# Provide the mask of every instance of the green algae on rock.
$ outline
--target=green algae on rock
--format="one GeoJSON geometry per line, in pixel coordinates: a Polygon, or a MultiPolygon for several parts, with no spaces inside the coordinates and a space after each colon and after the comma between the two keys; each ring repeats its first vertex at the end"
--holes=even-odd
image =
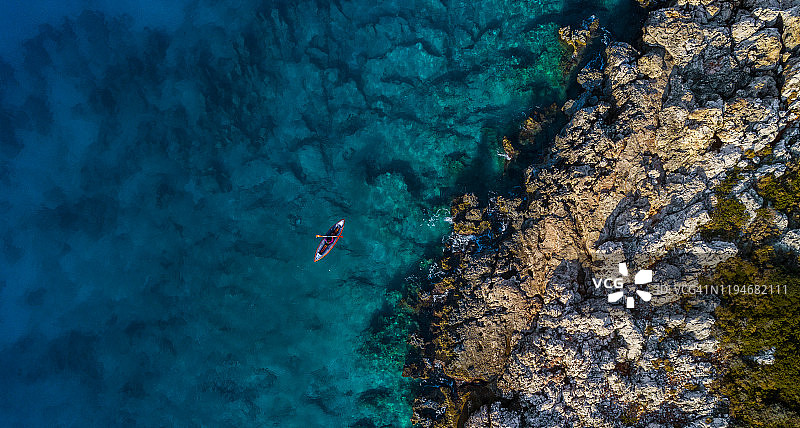
{"type": "Polygon", "coordinates": [[[738,199],[736,195],[731,194],[735,186],[742,177],[738,170],[734,169],[716,188],[716,200],[714,206],[709,215],[711,220],[703,226],[701,231],[701,235],[705,240],[710,241],[714,239],[720,239],[728,241],[738,240],[744,228],[749,216],[745,207],[738,199]]]}
{"type": "MultiPolygon", "coordinates": [[[[757,285],[763,289],[763,294],[735,293],[724,296],[715,313],[717,320],[717,330],[722,342],[721,352],[724,374],[718,381],[715,389],[729,399],[731,419],[736,426],[788,427],[800,425],[800,347],[800,255],[795,248],[780,245],[780,238],[790,234],[781,232],[787,225],[779,225],[780,217],[772,208],[760,208],[748,232],[742,236],[740,255],[727,260],[716,267],[714,274],[703,280],[704,284],[719,286],[757,285]]],[[[794,161],[779,178],[769,174],[761,178],[756,186],[765,206],[771,206],[787,215],[797,212],[797,202],[792,190],[797,186],[799,162],[794,161]]]]}
{"type": "Polygon", "coordinates": [[[787,171],[777,178],[773,175],[765,175],[757,184],[757,190],[763,197],[770,201],[771,206],[787,215],[791,223],[790,227],[796,227],[800,226],[800,165],[795,165],[790,167],[787,171]]]}

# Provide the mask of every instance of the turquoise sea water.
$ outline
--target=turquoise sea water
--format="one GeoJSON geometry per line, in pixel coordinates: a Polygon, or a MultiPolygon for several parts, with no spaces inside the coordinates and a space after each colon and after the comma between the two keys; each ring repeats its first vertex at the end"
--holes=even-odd
{"type": "Polygon", "coordinates": [[[597,15],[611,34],[625,34],[632,5],[626,1],[361,1],[191,2],[158,8],[107,2],[60,4],[44,1],[12,7],[4,20],[12,29],[3,41],[0,68],[0,274],[0,422],[2,426],[409,426],[411,381],[401,378],[404,325],[379,322],[426,259],[434,258],[451,226],[445,221],[452,196],[474,190],[483,198],[504,180],[497,139],[513,130],[529,109],[564,99],[566,90],[556,29],[597,15]],[[343,236],[328,258],[313,264],[316,237],[342,217],[347,220],[343,236]]]}

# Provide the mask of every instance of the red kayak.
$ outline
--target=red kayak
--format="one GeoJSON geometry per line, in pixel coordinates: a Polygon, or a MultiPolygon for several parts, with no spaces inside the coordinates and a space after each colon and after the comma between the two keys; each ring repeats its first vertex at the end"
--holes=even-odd
{"type": "Polygon", "coordinates": [[[315,263],[326,256],[336,244],[341,235],[345,221],[344,218],[330,228],[325,235],[316,235],[323,238],[318,247],[317,248],[314,260],[315,263]]]}

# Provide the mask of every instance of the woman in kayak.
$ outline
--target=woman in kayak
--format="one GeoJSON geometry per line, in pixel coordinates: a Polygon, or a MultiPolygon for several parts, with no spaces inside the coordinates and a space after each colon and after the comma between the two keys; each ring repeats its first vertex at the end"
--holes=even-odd
{"type": "Polygon", "coordinates": [[[326,235],[317,235],[318,238],[323,238],[319,244],[316,251],[314,261],[318,261],[327,255],[336,244],[338,240],[341,236],[345,220],[343,218],[329,229],[326,235]]]}

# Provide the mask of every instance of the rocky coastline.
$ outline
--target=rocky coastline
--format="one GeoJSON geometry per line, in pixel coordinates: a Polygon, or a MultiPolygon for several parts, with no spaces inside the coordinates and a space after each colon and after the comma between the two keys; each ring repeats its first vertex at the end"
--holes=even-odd
{"type": "MultiPolygon", "coordinates": [[[[414,423],[422,427],[657,426],[723,427],[740,424],[749,417],[719,385],[743,350],[727,338],[718,320],[727,298],[716,293],[680,293],[673,291],[708,285],[723,265],[769,251],[796,264],[800,238],[792,192],[770,190],[773,182],[792,187],[794,168],[800,161],[800,48],[800,1],[753,1],[681,0],[667,4],[650,5],[639,43],[608,42],[600,62],[594,61],[576,73],[582,92],[562,107],[570,120],[554,140],[546,161],[526,169],[523,195],[493,197],[484,205],[471,193],[454,200],[451,210],[454,227],[444,255],[431,270],[432,288],[421,293],[414,305],[422,325],[412,336],[404,374],[422,380],[414,402],[414,423]],[[649,302],[632,292],[633,271],[652,270],[649,302]],[[604,278],[624,279],[626,299],[611,304],[604,278]]],[[[791,399],[778,395],[774,419],[790,425],[797,415],[791,399]]],[[[769,348],[753,357],[752,367],[770,363],[769,348]]]]}

